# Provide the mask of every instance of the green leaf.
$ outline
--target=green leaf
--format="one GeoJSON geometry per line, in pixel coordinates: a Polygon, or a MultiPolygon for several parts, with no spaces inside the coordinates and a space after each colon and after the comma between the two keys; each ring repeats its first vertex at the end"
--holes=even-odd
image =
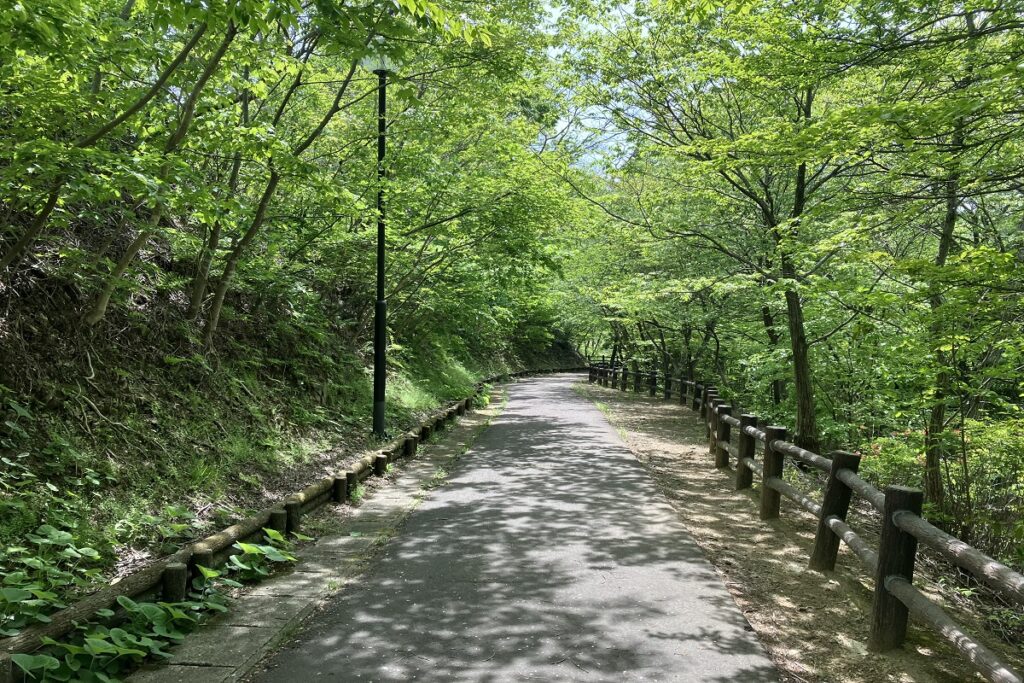
{"type": "Polygon", "coordinates": [[[24,671],[30,674],[43,671],[53,671],[59,669],[61,665],[59,660],[51,656],[45,655],[11,654],[11,661],[24,671]]]}

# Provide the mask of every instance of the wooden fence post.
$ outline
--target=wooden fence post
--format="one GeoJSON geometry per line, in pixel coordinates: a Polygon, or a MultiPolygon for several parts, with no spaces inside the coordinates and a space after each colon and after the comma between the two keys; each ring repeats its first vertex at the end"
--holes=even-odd
{"type": "Polygon", "coordinates": [[[709,440],[712,434],[713,414],[713,409],[715,405],[715,401],[719,400],[718,391],[712,388],[707,390],[705,404],[702,408],[702,416],[705,427],[705,438],[709,440]]]}
{"type": "Polygon", "coordinates": [[[287,533],[287,512],[282,508],[275,508],[270,511],[267,526],[267,528],[275,530],[282,534],[287,533]]]}
{"type": "MultiPolygon", "coordinates": [[[[191,559],[192,566],[197,567],[201,566],[210,569],[214,568],[214,555],[212,550],[204,549],[199,551],[193,552],[191,559]]],[[[201,572],[197,569],[193,574],[194,578],[200,576],[201,572]]]]}
{"type": "Polygon", "coordinates": [[[699,411],[704,389],[703,385],[695,381],[693,383],[693,389],[692,410],[695,412],[699,411]]]}
{"type": "Polygon", "coordinates": [[[887,578],[896,576],[912,581],[918,540],[895,525],[893,517],[896,512],[904,510],[919,515],[922,508],[923,494],[920,490],[899,486],[890,486],[885,488],[885,499],[879,545],[877,570],[876,574],[869,648],[875,651],[883,651],[899,647],[905,640],[907,627],[908,613],[907,607],[888,591],[885,585],[887,578]]]}
{"type": "Polygon", "coordinates": [[[718,405],[716,421],[717,423],[717,445],[715,461],[716,468],[723,469],[729,467],[730,459],[730,454],[728,448],[731,436],[731,425],[722,418],[731,415],[732,411],[732,407],[728,405],[718,405]]]}
{"type": "Polygon", "coordinates": [[[785,440],[787,433],[785,427],[777,426],[768,426],[765,430],[766,434],[762,472],[760,516],[762,520],[774,519],[779,517],[780,511],[781,497],[779,492],[769,487],[766,483],[770,477],[782,477],[784,466],[784,455],[773,448],[772,443],[777,440],[785,440]]]}
{"type": "Polygon", "coordinates": [[[641,389],[641,385],[642,373],[639,369],[639,366],[634,372],[634,393],[640,393],[641,389]]]}
{"type": "Polygon", "coordinates": [[[182,602],[186,599],[188,592],[188,568],[186,564],[181,562],[172,562],[165,566],[161,575],[161,601],[173,603],[182,602]]]}
{"type": "Polygon", "coordinates": [[[348,498],[347,478],[345,473],[341,473],[334,476],[332,487],[332,495],[331,493],[332,502],[337,503],[344,503],[348,498]]]}
{"type": "Polygon", "coordinates": [[[656,368],[652,368],[649,378],[649,394],[651,397],[655,397],[657,393],[657,372],[656,368]]]}
{"type": "Polygon", "coordinates": [[[716,396],[712,398],[709,408],[706,430],[706,436],[709,446],[709,452],[717,463],[717,446],[718,424],[718,409],[725,401],[720,399],[716,396]]]}
{"type": "Polygon", "coordinates": [[[621,383],[619,389],[622,391],[627,391],[628,387],[629,376],[629,372],[628,367],[624,364],[622,371],[621,383]]]}
{"type": "Polygon", "coordinates": [[[284,506],[287,516],[287,532],[292,533],[298,531],[300,527],[302,514],[301,509],[301,503],[297,500],[286,500],[284,506]]]}
{"type": "Polygon", "coordinates": [[[837,478],[838,471],[845,468],[857,473],[861,459],[860,456],[841,451],[831,453],[831,467],[822,502],[822,509],[817,528],[814,546],[809,563],[809,568],[820,571],[834,571],[841,539],[832,531],[827,522],[828,518],[833,516],[845,521],[851,499],[852,491],[846,484],[837,478]]]}
{"type": "Polygon", "coordinates": [[[679,383],[679,404],[684,407],[688,405],[688,395],[690,388],[691,382],[684,380],[680,376],[679,383]]]}
{"type": "Polygon", "coordinates": [[[750,414],[743,414],[739,417],[741,422],[738,443],[738,454],[737,467],[735,475],[735,490],[741,490],[750,488],[753,480],[753,473],[743,462],[744,458],[755,458],[756,441],[754,437],[746,433],[745,428],[749,426],[756,426],[757,416],[750,414]]]}
{"type": "Polygon", "coordinates": [[[667,401],[671,399],[672,391],[672,378],[670,373],[666,372],[664,379],[665,384],[664,389],[664,397],[667,401]]]}
{"type": "Polygon", "coordinates": [[[619,378],[619,370],[616,366],[616,368],[612,368],[611,373],[611,385],[610,383],[611,388],[616,388],[618,384],[619,378]]]}
{"type": "Polygon", "coordinates": [[[706,423],[707,419],[707,412],[710,394],[715,391],[714,387],[711,385],[704,385],[703,387],[702,398],[700,406],[700,416],[706,423]]]}

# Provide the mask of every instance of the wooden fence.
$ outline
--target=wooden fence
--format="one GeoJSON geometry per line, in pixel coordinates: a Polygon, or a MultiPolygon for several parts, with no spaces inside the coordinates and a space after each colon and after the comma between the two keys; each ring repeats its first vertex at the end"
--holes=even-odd
{"type": "Polygon", "coordinates": [[[733,407],[724,402],[713,385],[646,372],[599,363],[589,368],[589,381],[605,387],[674,399],[701,415],[715,468],[733,469],[736,490],[750,489],[756,477],[760,480],[760,519],[778,518],[782,495],[817,517],[817,532],[808,565],[814,570],[827,571],[835,568],[840,543],[845,543],[875,577],[869,647],[879,652],[899,647],[905,640],[909,615],[940,634],[986,679],[994,683],[1024,683],[1022,676],[963,629],[943,609],[918,590],[911,582],[919,543],[943,559],[967,571],[1011,603],[1024,607],[1024,576],[927,522],[921,515],[923,494],[917,489],[889,485],[882,492],[857,475],[861,456],[837,450],[826,457],[803,449],[787,441],[786,427],[762,424],[754,414],[733,415],[733,407]],[[882,527],[877,549],[871,547],[847,522],[847,513],[855,493],[881,514],[882,527]],[[827,477],[820,501],[811,498],[782,478],[786,457],[823,472],[827,477]]]}

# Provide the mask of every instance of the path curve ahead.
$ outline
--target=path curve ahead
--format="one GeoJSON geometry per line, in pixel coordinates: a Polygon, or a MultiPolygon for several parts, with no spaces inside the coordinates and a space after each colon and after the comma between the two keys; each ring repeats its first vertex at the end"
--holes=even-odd
{"type": "Polygon", "coordinates": [[[432,492],[375,561],[364,580],[344,588],[288,647],[269,660],[258,681],[595,681],[776,681],[776,671],[719,578],[677,520],[673,510],[600,412],[570,389],[579,376],[564,374],[526,380],[509,387],[509,405],[458,463],[448,484],[432,492]]]}

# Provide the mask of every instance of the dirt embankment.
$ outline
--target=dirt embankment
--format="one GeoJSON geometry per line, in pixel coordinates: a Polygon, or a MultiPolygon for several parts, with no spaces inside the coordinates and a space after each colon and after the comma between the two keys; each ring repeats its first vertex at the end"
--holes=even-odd
{"type": "MultiPolygon", "coordinates": [[[[704,427],[692,412],[667,402],[582,384],[579,391],[598,404],[680,514],[681,520],[722,576],[731,593],[778,666],[784,681],[806,682],[813,681],[939,683],[980,679],[937,634],[913,626],[902,650],[878,655],[867,650],[873,580],[865,573],[856,557],[843,546],[835,572],[821,573],[806,568],[816,527],[814,518],[784,498],[780,519],[764,522],[758,518],[758,484],[746,492],[734,491],[731,473],[714,469],[704,436],[704,427]]],[[[998,647],[1002,654],[1008,654],[1006,647],[998,647]]]]}

